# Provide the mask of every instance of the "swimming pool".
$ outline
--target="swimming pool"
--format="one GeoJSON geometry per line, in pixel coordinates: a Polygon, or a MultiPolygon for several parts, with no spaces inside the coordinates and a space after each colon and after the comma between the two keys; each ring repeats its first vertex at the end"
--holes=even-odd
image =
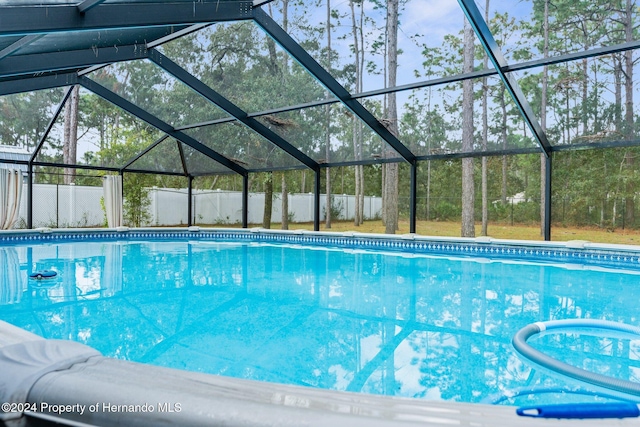
{"type": "MultiPolygon", "coordinates": [[[[0,319],[47,338],[69,339],[92,346],[106,356],[193,371],[262,381],[400,397],[478,403],[521,404],[531,402],[593,400],[587,387],[543,371],[521,360],[512,349],[510,339],[522,326],[535,321],[568,318],[599,318],[636,325],[640,323],[634,301],[640,301],[640,260],[633,248],[572,242],[533,245],[529,242],[505,242],[486,239],[434,239],[405,236],[396,237],[349,234],[282,233],[259,230],[198,230],[63,233],[3,234],[0,255],[0,319]],[[57,271],[55,279],[37,281],[26,278],[30,272],[45,269],[57,271]]],[[[560,359],[584,368],[635,381],[640,373],[640,341],[608,337],[565,334],[534,339],[531,343],[560,359]]]]}

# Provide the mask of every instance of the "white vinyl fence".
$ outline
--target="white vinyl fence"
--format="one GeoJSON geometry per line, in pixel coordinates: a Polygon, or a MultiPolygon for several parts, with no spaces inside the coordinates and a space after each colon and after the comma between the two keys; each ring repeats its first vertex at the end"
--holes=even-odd
{"type": "MultiPolygon", "coordinates": [[[[103,193],[102,187],[67,185],[34,184],[33,213],[33,227],[63,228],[68,227],[100,227],[105,225],[105,214],[101,204],[103,193]]],[[[242,222],[242,193],[230,191],[193,190],[194,223],[203,224],[237,224],[242,222]]],[[[188,194],[187,189],[154,188],[150,189],[148,210],[151,219],[147,226],[171,226],[188,224],[188,194]]],[[[313,222],[313,194],[307,194],[289,194],[289,212],[290,222],[313,222]]],[[[353,219],[355,210],[355,197],[351,195],[333,195],[333,210],[339,213],[338,218],[342,220],[353,219]]],[[[264,193],[249,193],[248,220],[251,224],[262,224],[264,205],[264,193]]],[[[379,217],[381,210],[381,198],[367,195],[364,202],[364,218],[379,217]]],[[[16,227],[25,228],[27,215],[27,185],[24,185],[20,211],[20,218],[16,227]]],[[[281,222],[281,194],[275,193],[272,209],[272,222],[281,222]]],[[[325,195],[321,195],[320,212],[322,220],[325,215],[325,195]]]]}

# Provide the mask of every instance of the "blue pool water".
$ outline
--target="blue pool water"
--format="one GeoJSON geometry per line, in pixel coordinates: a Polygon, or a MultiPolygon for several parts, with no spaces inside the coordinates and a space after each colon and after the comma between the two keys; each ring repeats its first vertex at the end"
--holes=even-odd
{"type": "MultiPolygon", "coordinates": [[[[47,338],[75,340],[96,348],[106,356],[169,367],[257,380],[367,393],[453,401],[516,404],[565,401],[591,401],[595,399],[585,387],[539,369],[520,359],[511,346],[511,338],[520,328],[532,322],[568,318],[604,319],[640,326],[640,271],[571,264],[392,252],[259,242],[164,240],[147,242],[130,239],[83,242],[14,243],[0,247],[0,318],[47,338]],[[54,279],[35,281],[27,277],[37,270],[55,270],[58,274],[54,279]]],[[[572,365],[632,381],[640,380],[640,340],[559,333],[529,340],[530,344],[572,365]]]]}

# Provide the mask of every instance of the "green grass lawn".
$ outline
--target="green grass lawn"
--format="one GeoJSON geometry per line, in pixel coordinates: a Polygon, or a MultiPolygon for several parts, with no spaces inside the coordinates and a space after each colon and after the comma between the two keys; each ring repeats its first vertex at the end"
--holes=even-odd
{"type": "MultiPolygon", "coordinates": [[[[614,232],[596,228],[570,228],[558,226],[553,226],[551,236],[553,241],[586,240],[592,242],[626,244],[636,245],[640,244],[640,230],[620,229],[614,232]]],[[[488,235],[492,238],[526,240],[543,240],[539,226],[518,225],[488,224],[488,235]]],[[[460,222],[436,222],[418,221],[417,226],[417,235],[460,237],[460,222]]],[[[339,232],[352,231],[366,233],[384,233],[385,229],[380,220],[366,221],[361,226],[356,226],[350,221],[333,222],[331,230],[326,229],[324,223],[321,223],[320,231],[335,231],[339,232]]],[[[313,223],[291,223],[289,230],[302,229],[313,230],[313,223]]],[[[400,221],[398,234],[404,234],[409,232],[409,221],[400,221]]],[[[271,229],[281,229],[280,223],[273,223],[271,229]]],[[[480,236],[481,226],[476,224],[476,236],[480,236]]],[[[261,227],[261,224],[253,224],[249,227],[261,227]]]]}

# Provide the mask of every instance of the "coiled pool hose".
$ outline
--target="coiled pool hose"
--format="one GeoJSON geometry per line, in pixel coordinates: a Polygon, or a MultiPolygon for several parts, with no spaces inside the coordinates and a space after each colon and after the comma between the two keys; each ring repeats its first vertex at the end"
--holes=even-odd
{"type": "MultiPolygon", "coordinates": [[[[640,328],[620,323],[602,320],[586,319],[568,319],[533,323],[519,330],[512,339],[512,343],[517,352],[525,358],[545,368],[577,380],[611,390],[633,396],[636,400],[640,400],[640,383],[610,377],[572,366],[551,357],[533,348],[526,343],[529,338],[544,331],[586,329],[595,330],[602,330],[634,335],[640,337],[640,328]]],[[[551,418],[612,418],[635,417],[639,416],[637,405],[628,403],[622,404],[614,403],[612,404],[583,404],[547,405],[518,408],[517,413],[524,416],[551,418]]]]}

